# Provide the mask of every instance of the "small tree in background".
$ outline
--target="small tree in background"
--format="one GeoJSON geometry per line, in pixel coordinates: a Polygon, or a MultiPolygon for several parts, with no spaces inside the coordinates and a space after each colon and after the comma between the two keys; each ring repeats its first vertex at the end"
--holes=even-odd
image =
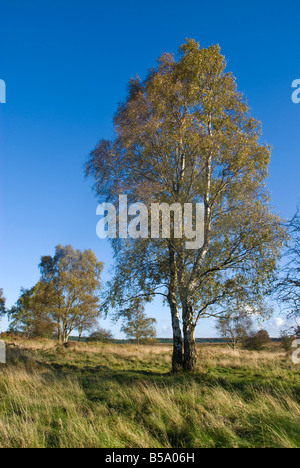
{"type": "Polygon", "coordinates": [[[90,342],[110,342],[113,338],[111,331],[105,329],[100,327],[97,327],[99,328],[92,333],[91,333],[87,340],[90,342]]]}
{"type": "Polygon", "coordinates": [[[225,339],[228,346],[235,350],[238,344],[245,340],[248,336],[252,328],[253,324],[251,319],[245,311],[240,313],[234,313],[233,315],[226,318],[220,318],[217,323],[216,328],[220,336],[225,339]]]}
{"type": "Polygon", "coordinates": [[[55,325],[48,313],[47,309],[43,306],[44,290],[42,283],[37,283],[37,285],[32,288],[27,290],[22,288],[20,296],[15,306],[12,307],[8,312],[8,316],[11,323],[10,324],[9,330],[14,333],[20,333],[30,338],[39,337],[52,337],[55,331],[55,325]]]}
{"type": "Polygon", "coordinates": [[[275,284],[275,289],[278,299],[286,306],[288,318],[295,318],[300,317],[300,208],[298,208],[294,217],[288,224],[291,242],[285,255],[287,262],[282,271],[282,275],[275,284]]]}
{"type": "Polygon", "coordinates": [[[0,289],[0,320],[2,315],[3,316],[6,312],[5,303],[6,305],[6,300],[3,293],[3,289],[0,289]]]}
{"type": "Polygon", "coordinates": [[[244,345],[245,349],[249,350],[258,351],[262,350],[267,345],[271,342],[270,336],[266,330],[259,330],[257,333],[253,332],[248,336],[244,342],[244,345]]]}
{"type": "Polygon", "coordinates": [[[103,263],[98,261],[95,254],[90,250],[81,251],[75,249],[71,246],[65,246],[57,245],[54,257],[48,256],[42,257],[40,266],[41,272],[41,280],[45,289],[45,300],[51,317],[56,324],[57,330],[58,340],[66,344],[72,332],[79,326],[86,326],[87,321],[99,314],[99,293],[101,285],[100,280],[101,273],[103,269],[103,263]],[[83,318],[86,325],[83,325],[83,318]],[[77,324],[81,321],[81,325],[77,324]]]}
{"type": "Polygon", "coordinates": [[[135,341],[138,345],[142,343],[148,342],[155,339],[156,335],[156,331],[154,325],[156,323],[156,319],[147,317],[144,311],[144,307],[140,302],[133,301],[131,308],[127,309],[126,320],[122,327],[121,326],[121,331],[125,333],[128,338],[135,341]]]}
{"type": "Polygon", "coordinates": [[[11,321],[10,330],[14,332],[20,332],[30,337],[37,336],[52,336],[55,330],[59,341],[66,343],[73,331],[78,330],[80,336],[86,331],[95,327],[99,313],[99,306],[100,276],[104,265],[98,261],[94,253],[90,250],[81,251],[69,246],[64,247],[58,244],[53,259],[50,255],[42,257],[40,266],[41,274],[41,280],[30,290],[21,290],[21,295],[16,305],[9,312],[9,317],[11,321]]]}
{"type": "Polygon", "coordinates": [[[282,348],[287,352],[291,351],[293,342],[295,339],[295,335],[291,334],[293,335],[290,334],[286,331],[281,331],[280,336],[280,343],[282,348]]]}
{"type": "Polygon", "coordinates": [[[92,309],[91,311],[87,310],[88,311],[82,310],[82,312],[78,316],[76,320],[76,329],[78,332],[79,340],[80,342],[83,335],[83,334],[88,332],[91,333],[96,327],[97,329],[99,315],[99,311],[96,309],[92,309]]]}

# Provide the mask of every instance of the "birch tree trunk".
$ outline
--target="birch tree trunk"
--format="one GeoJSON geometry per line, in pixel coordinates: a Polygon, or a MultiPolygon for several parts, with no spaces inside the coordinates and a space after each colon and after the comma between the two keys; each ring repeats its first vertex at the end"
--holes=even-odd
{"type": "Polygon", "coordinates": [[[177,279],[176,260],[176,256],[174,247],[170,243],[169,248],[169,255],[170,277],[170,282],[168,296],[168,301],[170,308],[171,314],[173,334],[173,344],[172,367],[172,371],[175,372],[182,370],[183,364],[183,345],[182,334],[180,324],[180,316],[177,304],[177,299],[176,295],[177,287],[177,279]]]}
{"type": "Polygon", "coordinates": [[[58,342],[61,343],[62,343],[62,339],[61,324],[59,319],[58,321],[58,325],[57,329],[58,337],[58,342]]]}
{"type": "Polygon", "coordinates": [[[176,299],[175,301],[169,296],[168,300],[171,311],[171,315],[173,334],[173,344],[172,367],[172,371],[175,372],[182,370],[183,364],[183,343],[181,330],[180,325],[180,321],[179,312],[177,306],[176,299]]]}
{"type": "Polygon", "coordinates": [[[183,303],[183,311],[182,309],[183,317],[183,322],[184,344],[184,359],[183,366],[184,370],[188,371],[192,371],[196,366],[197,361],[197,357],[195,337],[195,327],[193,323],[193,312],[192,307],[186,299],[183,303]]]}
{"type": "Polygon", "coordinates": [[[62,337],[63,343],[67,343],[68,341],[69,335],[71,334],[69,334],[67,329],[67,325],[65,322],[63,325],[63,330],[62,337]]]}

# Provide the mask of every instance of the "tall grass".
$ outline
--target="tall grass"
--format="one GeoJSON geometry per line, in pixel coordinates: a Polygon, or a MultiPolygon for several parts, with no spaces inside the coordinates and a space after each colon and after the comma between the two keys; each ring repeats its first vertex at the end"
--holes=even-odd
{"type": "Polygon", "coordinates": [[[253,353],[244,351],[232,352],[221,346],[199,346],[199,367],[195,373],[187,376],[170,374],[171,350],[169,346],[97,345],[83,345],[74,350],[65,350],[50,342],[18,342],[18,348],[8,349],[8,364],[0,368],[0,447],[151,447],[181,448],[204,447],[300,447],[300,371],[277,349],[261,353],[253,353]]]}

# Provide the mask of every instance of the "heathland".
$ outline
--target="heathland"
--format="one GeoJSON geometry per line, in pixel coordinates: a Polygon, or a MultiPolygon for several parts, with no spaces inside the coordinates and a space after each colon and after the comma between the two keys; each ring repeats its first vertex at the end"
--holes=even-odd
{"type": "Polygon", "coordinates": [[[141,448],[248,447],[300,447],[300,366],[294,365],[290,357],[281,350],[278,343],[272,343],[266,350],[259,352],[240,350],[233,352],[224,345],[198,345],[198,365],[196,371],[186,374],[171,374],[171,346],[164,344],[148,346],[138,346],[127,344],[93,344],[81,343],[67,349],[49,340],[7,340],[7,365],[0,364],[0,447],[64,447],[141,448]]]}

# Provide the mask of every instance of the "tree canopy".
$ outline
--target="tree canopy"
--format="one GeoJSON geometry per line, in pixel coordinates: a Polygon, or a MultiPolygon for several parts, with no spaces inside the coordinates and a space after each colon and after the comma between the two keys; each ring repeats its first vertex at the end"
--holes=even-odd
{"type": "Polygon", "coordinates": [[[71,246],[65,246],[57,245],[54,257],[48,256],[42,257],[40,265],[41,273],[41,281],[45,289],[45,300],[51,317],[56,324],[58,336],[59,340],[66,342],[71,334],[76,328],[84,326],[84,322],[89,321],[99,315],[99,302],[100,278],[103,267],[103,263],[98,261],[94,253],[90,250],[81,251],[75,249],[71,246]]]}
{"type": "Polygon", "coordinates": [[[225,58],[221,55],[219,45],[203,49],[193,40],[187,40],[179,49],[178,59],[169,54],[163,54],[144,81],[137,78],[130,80],[128,98],[119,107],[114,119],[116,137],[114,141],[101,140],[91,155],[86,167],[86,173],[94,178],[94,188],[100,201],[116,203],[120,194],[126,194],[131,202],[142,202],[151,210],[151,203],[204,204],[203,244],[193,249],[187,248],[186,241],[190,239],[185,230],[182,239],[176,239],[174,217],[171,218],[170,239],[116,239],[112,241],[116,259],[116,273],[109,296],[112,303],[122,305],[124,298],[142,296],[149,300],[158,293],[168,301],[171,311],[174,345],[173,368],[192,369],[196,364],[195,328],[200,318],[211,315],[222,302],[242,291],[247,294],[263,295],[267,286],[272,281],[284,234],[279,217],[272,213],[265,184],[270,158],[270,146],[261,143],[261,125],[251,115],[244,96],[238,91],[235,78],[226,69],[225,58]],[[183,324],[182,331],[180,325],[180,312],[183,324]],[[182,343],[185,350],[182,357],[182,343]]]}
{"type": "Polygon", "coordinates": [[[64,246],[58,245],[55,250],[55,256],[43,256],[40,264],[41,276],[40,281],[30,290],[21,289],[21,295],[15,306],[9,311],[10,325],[10,330],[21,332],[28,336],[51,336],[55,333],[60,341],[67,342],[72,332],[77,330],[80,338],[84,332],[95,328],[100,311],[100,292],[101,284],[100,279],[103,268],[103,263],[98,261],[94,253],[90,250],[76,250],[71,246],[64,246]]]}

